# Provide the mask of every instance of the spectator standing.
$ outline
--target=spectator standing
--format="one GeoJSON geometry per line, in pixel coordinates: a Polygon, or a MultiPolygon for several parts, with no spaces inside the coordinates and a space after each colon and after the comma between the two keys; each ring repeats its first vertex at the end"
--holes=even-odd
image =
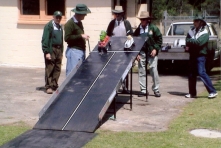
{"type": "Polygon", "coordinates": [[[190,68],[188,80],[189,92],[190,93],[184,96],[187,98],[196,98],[197,96],[196,84],[197,80],[197,75],[199,75],[199,76],[203,82],[209,94],[208,97],[210,99],[216,97],[218,94],[213,86],[211,81],[209,77],[206,72],[205,67],[206,57],[208,49],[208,44],[209,36],[208,32],[205,27],[206,23],[201,16],[197,16],[193,21],[194,27],[191,29],[189,31],[186,38],[186,49],[189,53],[190,56],[189,61],[189,66],[190,68]]]}
{"type": "Polygon", "coordinates": [[[41,44],[42,42],[42,49],[44,54],[45,66],[45,83],[46,93],[48,94],[52,94],[54,89],[55,91],[58,87],[58,80],[60,76],[61,71],[61,67],[63,54],[63,30],[60,24],[62,17],[62,13],[59,11],[55,11],[53,15],[53,20],[49,21],[45,26],[44,29],[41,44]]]}
{"type": "Polygon", "coordinates": [[[146,71],[146,66],[148,62],[149,66],[150,74],[151,75],[153,82],[152,89],[154,93],[155,97],[160,97],[161,95],[159,91],[159,77],[157,67],[158,62],[158,58],[157,56],[162,44],[162,35],[158,27],[151,23],[152,17],[150,17],[148,12],[146,11],[142,11],[139,17],[137,18],[139,18],[141,22],[137,29],[135,30],[134,35],[135,36],[141,36],[148,37],[148,39],[137,57],[138,64],[138,68],[139,82],[141,91],[138,95],[138,97],[140,97],[148,95],[148,92],[146,92],[146,86],[147,88],[146,79],[147,78],[146,71]]]}
{"type": "Polygon", "coordinates": [[[80,60],[84,61],[85,60],[86,44],[86,40],[89,40],[89,35],[85,34],[83,25],[81,21],[84,20],[85,16],[89,13],[91,13],[91,12],[88,7],[84,4],[78,4],[77,3],[76,8],[72,9],[72,12],[76,12],[75,13],[71,19],[69,19],[65,25],[64,29],[65,31],[65,42],[67,42],[68,46],[66,52],[67,63],[66,66],[66,76],[75,68],[79,61],[80,60]]]}
{"type": "MultiPolygon", "coordinates": [[[[132,35],[133,33],[133,32],[130,22],[124,18],[124,12],[122,8],[122,6],[115,6],[115,8],[116,9],[112,10],[113,16],[114,14],[114,19],[111,21],[110,22],[107,28],[107,35],[111,37],[112,36],[118,36],[118,37],[122,36],[127,37],[125,36],[132,35]]],[[[122,85],[123,90],[122,93],[127,94],[129,94],[130,93],[127,88],[128,76],[127,74],[127,76],[123,82],[122,85]]]]}

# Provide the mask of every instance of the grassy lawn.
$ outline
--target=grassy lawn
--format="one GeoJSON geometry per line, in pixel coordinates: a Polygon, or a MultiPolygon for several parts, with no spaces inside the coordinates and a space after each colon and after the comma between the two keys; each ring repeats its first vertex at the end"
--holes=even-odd
{"type": "MultiPolygon", "coordinates": [[[[190,103],[183,108],[183,112],[175,119],[171,123],[168,130],[163,132],[150,132],[146,133],[130,132],[121,132],[103,131],[99,130],[97,131],[98,135],[90,142],[84,147],[89,148],[221,148],[221,139],[216,139],[202,138],[196,137],[188,133],[191,129],[204,128],[213,130],[217,130],[221,131],[221,79],[214,85],[217,90],[219,94],[216,99],[207,99],[208,92],[201,93],[199,98],[190,103]]],[[[212,72],[217,74],[212,76],[215,77],[220,75],[220,68],[214,68],[212,72]]]]}
{"type": "MultiPolygon", "coordinates": [[[[219,86],[219,95],[216,99],[210,100],[206,98],[197,99],[191,103],[186,106],[183,110],[182,114],[171,122],[168,130],[164,132],[144,133],[122,132],[98,131],[98,136],[94,138],[91,142],[86,145],[86,148],[92,148],[96,147],[97,148],[101,147],[110,148],[170,148],[221,148],[221,139],[215,139],[201,138],[195,137],[188,132],[192,129],[203,128],[217,130],[221,130],[221,109],[220,111],[221,103],[221,90],[220,92],[221,80],[216,86],[220,85],[219,86]]],[[[201,95],[203,96],[207,96],[207,93],[201,95]]]]}
{"type": "MultiPolygon", "coordinates": [[[[147,132],[143,133],[133,132],[119,132],[105,131],[97,130],[98,135],[84,147],[86,148],[221,148],[221,139],[214,139],[194,137],[193,135],[189,134],[190,130],[199,128],[203,128],[221,131],[221,87],[220,72],[221,68],[214,68],[213,72],[217,75],[213,75],[213,79],[218,77],[219,81],[214,85],[216,88],[219,94],[216,99],[207,99],[207,92],[202,93],[199,98],[195,99],[195,100],[184,107],[182,113],[175,119],[171,123],[168,130],[163,132],[147,132]]],[[[10,125],[0,126],[0,145],[16,137],[27,130],[31,128],[23,123],[21,123],[14,125],[10,125]]]]}
{"type": "Polygon", "coordinates": [[[0,125],[0,146],[14,138],[23,133],[29,129],[31,129],[31,127],[30,127],[24,123],[22,122],[20,122],[15,124],[9,125],[0,125]]]}

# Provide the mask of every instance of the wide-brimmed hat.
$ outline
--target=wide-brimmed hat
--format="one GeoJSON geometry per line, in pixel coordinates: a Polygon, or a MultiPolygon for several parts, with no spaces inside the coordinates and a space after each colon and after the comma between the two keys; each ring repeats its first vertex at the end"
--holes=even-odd
{"type": "Polygon", "coordinates": [[[55,16],[59,16],[62,17],[62,13],[59,11],[55,11],[53,15],[55,16]]]}
{"type": "Polygon", "coordinates": [[[88,7],[84,4],[78,4],[77,3],[76,8],[72,9],[71,11],[76,13],[77,14],[84,14],[91,13],[91,12],[88,7]]]}
{"type": "Polygon", "coordinates": [[[193,20],[199,20],[203,22],[203,26],[205,26],[207,24],[204,19],[204,17],[200,15],[196,15],[193,20]]]}
{"type": "Polygon", "coordinates": [[[149,15],[149,12],[145,11],[141,11],[140,15],[138,16],[137,17],[137,18],[142,19],[155,19],[149,15]]]}
{"type": "Polygon", "coordinates": [[[122,6],[115,6],[115,9],[111,11],[114,13],[123,13],[124,12],[122,6]]]}

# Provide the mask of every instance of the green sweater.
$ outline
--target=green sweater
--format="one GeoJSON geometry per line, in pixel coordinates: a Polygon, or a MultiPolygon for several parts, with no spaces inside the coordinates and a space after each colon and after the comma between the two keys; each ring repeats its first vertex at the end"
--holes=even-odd
{"type": "Polygon", "coordinates": [[[196,29],[194,28],[189,30],[189,31],[186,38],[186,46],[189,47],[189,52],[191,57],[192,56],[196,57],[201,55],[205,55],[207,54],[208,46],[209,35],[207,30],[206,30],[205,27],[201,28],[195,35],[196,29]]]}
{"type": "MultiPolygon", "coordinates": [[[[52,45],[53,39],[52,41],[53,35],[53,28],[54,30],[52,22],[54,20],[49,21],[46,25],[45,25],[42,38],[41,42],[42,44],[42,48],[43,52],[47,54],[48,53],[52,53],[53,49],[52,50],[52,45]]],[[[63,53],[63,31],[61,27],[62,32],[61,30],[62,40],[62,47],[61,49],[63,53]]]]}
{"type": "MultiPolygon", "coordinates": [[[[147,51],[149,53],[151,53],[153,49],[156,49],[158,55],[159,50],[161,49],[162,41],[162,35],[160,31],[157,26],[153,25],[155,24],[150,23],[148,27],[148,33],[146,35],[148,38],[146,42],[145,43],[144,47],[141,49],[147,51]]],[[[133,35],[136,36],[143,36],[140,33],[140,24],[137,29],[135,31],[133,35]]]]}
{"type": "Polygon", "coordinates": [[[75,23],[73,19],[74,18],[72,18],[68,20],[64,27],[65,33],[65,38],[64,36],[66,43],[67,41],[68,47],[72,48],[76,48],[81,50],[85,50],[86,48],[86,43],[85,39],[82,38],[81,34],[84,34],[84,30],[83,26],[81,22],[75,23]]]}

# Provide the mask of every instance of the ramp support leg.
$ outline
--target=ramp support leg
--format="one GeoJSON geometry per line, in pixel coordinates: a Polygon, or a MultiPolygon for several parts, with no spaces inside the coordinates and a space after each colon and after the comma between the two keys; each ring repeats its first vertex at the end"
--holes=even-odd
{"type": "Polygon", "coordinates": [[[114,120],[116,120],[116,95],[114,98],[114,120]]]}
{"type": "Polygon", "coordinates": [[[132,110],[132,69],[131,67],[130,74],[130,110],[132,110]]]}
{"type": "Polygon", "coordinates": [[[145,67],[146,75],[146,103],[148,99],[148,83],[147,70],[147,60],[148,62],[147,55],[147,51],[146,54],[146,63],[145,67]]]}

